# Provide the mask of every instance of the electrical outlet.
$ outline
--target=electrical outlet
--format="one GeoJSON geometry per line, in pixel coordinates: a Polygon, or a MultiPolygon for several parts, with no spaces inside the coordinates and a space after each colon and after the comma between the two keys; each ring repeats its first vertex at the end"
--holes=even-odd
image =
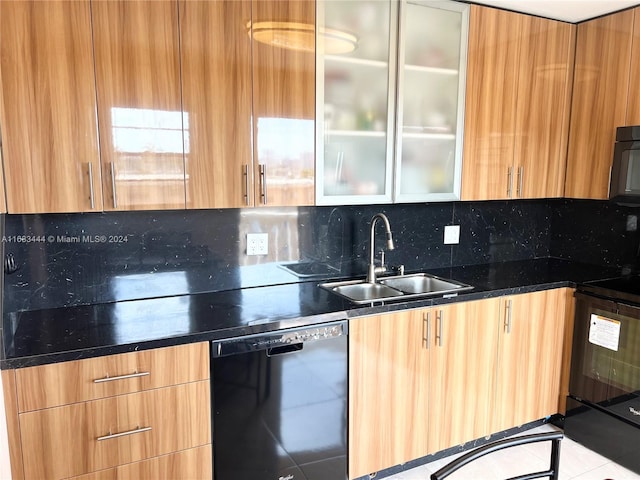
{"type": "Polygon", "coordinates": [[[247,255],[268,255],[268,233],[247,233],[247,255]]]}
{"type": "Polygon", "coordinates": [[[460,229],[460,225],[449,225],[444,227],[444,244],[459,244],[460,229]]]}

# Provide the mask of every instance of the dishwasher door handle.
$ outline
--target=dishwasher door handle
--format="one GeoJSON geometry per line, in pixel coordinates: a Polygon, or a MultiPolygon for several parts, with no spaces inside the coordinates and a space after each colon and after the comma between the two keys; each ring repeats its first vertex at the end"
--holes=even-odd
{"type": "Polygon", "coordinates": [[[283,346],[270,348],[266,350],[267,357],[271,357],[286,354],[300,352],[303,348],[303,343],[292,344],[283,346]]]}

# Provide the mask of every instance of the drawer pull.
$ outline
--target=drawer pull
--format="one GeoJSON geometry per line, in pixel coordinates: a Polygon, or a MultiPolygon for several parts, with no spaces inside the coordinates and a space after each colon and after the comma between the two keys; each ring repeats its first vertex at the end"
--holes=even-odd
{"type": "Polygon", "coordinates": [[[121,437],[145,432],[152,430],[152,427],[146,427],[140,428],[138,425],[135,429],[128,431],[112,434],[110,431],[108,435],[99,437],[95,440],[100,441],[107,440],[121,437]]]}
{"type": "Polygon", "coordinates": [[[150,372],[135,372],[131,374],[130,374],[112,377],[107,376],[103,378],[97,379],[94,380],[94,383],[101,383],[119,380],[129,379],[134,378],[146,376],[150,375],[150,372]]]}

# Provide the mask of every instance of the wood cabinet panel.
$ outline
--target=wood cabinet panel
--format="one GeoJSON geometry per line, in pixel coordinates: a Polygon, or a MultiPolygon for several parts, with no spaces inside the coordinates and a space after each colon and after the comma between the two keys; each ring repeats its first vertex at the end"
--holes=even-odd
{"type": "Polygon", "coordinates": [[[209,444],[211,440],[210,403],[210,385],[208,380],[141,392],[20,414],[25,472],[26,478],[50,479],[64,478],[141,460],[197,446],[209,444]],[[101,440],[97,438],[111,434],[126,432],[150,426],[152,430],[101,440]]]}
{"type": "Polygon", "coordinates": [[[182,0],[180,4],[180,18],[182,89],[185,124],[185,157],[187,208],[214,208],[241,207],[252,203],[252,158],[251,143],[252,139],[251,40],[246,28],[251,20],[251,0],[231,0],[207,2],[197,2],[182,0]],[[245,167],[249,179],[244,177],[245,167]]]}
{"type": "Polygon", "coordinates": [[[531,16],[524,16],[520,57],[524,60],[519,64],[516,110],[516,124],[514,167],[514,198],[538,198],[559,197],[563,195],[569,125],[575,41],[575,26],[569,24],[531,16]]]}
{"type": "Polygon", "coordinates": [[[462,195],[462,200],[509,199],[508,188],[512,165],[515,140],[515,119],[517,79],[519,56],[518,36],[522,30],[524,16],[502,10],[471,5],[465,113],[462,195]]]}
{"type": "Polygon", "coordinates": [[[500,342],[498,351],[499,379],[497,388],[495,416],[492,425],[492,431],[500,431],[558,413],[558,400],[560,389],[564,343],[567,293],[565,289],[552,290],[508,297],[503,300],[502,318],[503,322],[500,332],[500,342]]]}
{"type": "Polygon", "coordinates": [[[558,412],[564,415],[566,412],[567,395],[569,394],[569,389],[570,373],[572,350],[574,322],[575,316],[575,310],[574,289],[567,288],[563,289],[565,306],[565,321],[563,341],[562,367],[561,371],[559,396],[558,403],[558,412]]]}
{"type": "Polygon", "coordinates": [[[203,480],[212,478],[212,450],[210,445],[186,450],[179,452],[96,472],[90,474],[73,477],[68,480],[203,480]]]}
{"type": "MultiPolygon", "coordinates": [[[[630,69],[630,81],[639,78],[640,74],[640,7],[633,10],[634,19],[630,69]]],[[[626,121],[624,125],[640,125],[640,91],[636,88],[629,88],[628,92],[627,101],[626,121]]]]}
{"type": "Polygon", "coordinates": [[[499,298],[479,301],[462,302],[434,309],[431,322],[433,326],[429,376],[429,452],[433,453],[486,435],[491,433],[491,413],[493,405],[497,371],[496,366],[496,350],[498,342],[497,320],[499,313],[499,298]]]}
{"type": "Polygon", "coordinates": [[[354,319],[349,322],[349,478],[355,478],[417,458],[427,454],[427,436],[429,352],[426,343],[427,333],[426,310],[397,312],[393,314],[354,319]]]}
{"type": "Polygon", "coordinates": [[[0,101],[4,157],[4,167],[9,213],[81,212],[102,209],[96,116],[96,100],[89,0],[71,2],[65,1],[30,2],[22,1],[0,1],[0,70],[1,74],[0,101]],[[90,198],[93,190],[93,206],[90,198]]]}
{"type": "Polygon", "coordinates": [[[209,379],[209,369],[208,342],[192,344],[65,362],[25,368],[16,370],[19,411],[23,412],[140,391],[182,383],[209,379]],[[149,372],[149,375],[118,379],[117,377],[149,372]],[[95,383],[95,380],[105,380],[108,376],[114,380],[95,383]]]}
{"type": "Polygon", "coordinates": [[[632,31],[634,20],[634,10],[628,10],[579,24],[577,28],[576,54],[565,189],[565,197],[604,199],[608,198],[609,182],[616,128],[625,124],[629,80],[632,31]]]}
{"type": "Polygon", "coordinates": [[[178,19],[178,6],[176,2],[153,2],[130,0],[92,2],[92,9],[100,138],[104,202],[105,210],[164,209],[185,208],[185,179],[182,130],[184,121],[182,113],[180,81],[178,19]]]}
{"type": "Polygon", "coordinates": [[[16,386],[15,370],[2,370],[1,372],[4,403],[4,408],[7,425],[7,430],[9,446],[9,457],[11,469],[11,480],[24,480],[24,470],[22,458],[22,449],[18,411],[18,406],[16,386]]]}
{"type": "MultiPolygon", "coordinates": [[[[286,205],[314,205],[315,131],[315,50],[313,44],[309,51],[289,49],[257,41],[254,34],[252,45],[254,140],[254,190],[255,205],[281,206],[286,205]],[[260,174],[261,164],[265,175],[260,174]]],[[[260,22],[298,22],[313,26],[315,22],[315,2],[300,0],[253,0],[253,29],[260,22]]]]}

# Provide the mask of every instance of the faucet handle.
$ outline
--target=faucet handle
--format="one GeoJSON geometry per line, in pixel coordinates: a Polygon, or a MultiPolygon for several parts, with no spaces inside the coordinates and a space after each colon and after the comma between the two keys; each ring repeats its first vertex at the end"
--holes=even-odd
{"type": "Polygon", "coordinates": [[[381,249],[380,252],[380,260],[381,264],[380,265],[381,267],[385,267],[385,254],[384,250],[381,249]]]}

